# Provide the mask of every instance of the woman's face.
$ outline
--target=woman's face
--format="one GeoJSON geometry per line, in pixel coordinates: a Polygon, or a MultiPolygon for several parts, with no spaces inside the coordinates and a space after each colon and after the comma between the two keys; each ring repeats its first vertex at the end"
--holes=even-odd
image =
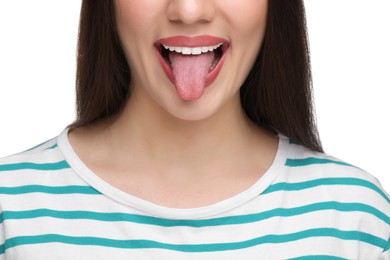
{"type": "Polygon", "coordinates": [[[207,118],[224,108],[229,107],[239,106],[239,90],[250,70],[260,49],[264,34],[267,12],[267,0],[114,0],[115,6],[118,31],[132,74],[131,90],[132,94],[131,102],[156,105],[177,118],[188,120],[199,120],[207,118]]]}

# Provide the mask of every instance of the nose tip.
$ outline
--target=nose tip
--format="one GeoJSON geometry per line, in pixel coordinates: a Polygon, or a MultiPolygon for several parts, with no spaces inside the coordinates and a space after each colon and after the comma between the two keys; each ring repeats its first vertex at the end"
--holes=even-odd
{"type": "Polygon", "coordinates": [[[213,18],[214,15],[213,0],[172,0],[169,4],[167,11],[167,16],[170,21],[175,22],[186,24],[203,23],[210,22],[213,18]]]}

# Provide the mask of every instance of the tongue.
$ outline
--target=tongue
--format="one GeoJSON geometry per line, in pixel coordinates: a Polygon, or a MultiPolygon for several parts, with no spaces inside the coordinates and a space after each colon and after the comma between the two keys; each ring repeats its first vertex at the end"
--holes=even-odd
{"type": "Polygon", "coordinates": [[[206,86],[206,82],[207,76],[214,60],[214,52],[209,52],[198,55],[185,55],[174,52],[171,52],[169,55],[173,72],[174,82],[177,91],[180,97],[184,100],[190,101],[195,100],[201,97],[203,93],[206,86]]]}

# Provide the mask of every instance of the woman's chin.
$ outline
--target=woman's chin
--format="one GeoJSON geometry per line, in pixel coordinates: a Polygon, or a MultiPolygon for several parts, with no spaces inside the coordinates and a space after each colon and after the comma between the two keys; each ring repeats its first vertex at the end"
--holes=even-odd
{"type": "Polygon", "coordinates": [[[208,93],[207,92],[200,98],[196,100],[192,101],[184,101],[177,98],[175,102],[162,105],[165,111],[175,118],[186,121],[200,121],[210,119],[212,118],[217,119],[218,115],[229,113],[226,109],[230,107],[236,111],[240,103],[239,98],[239,94],[236,101],[234,97],[232,98],[222,97],[216,93],[208,93]],[[222,113],[220,112],[225,111],[222,113]]]}
{"type": "Polygon", "coordinates": [[[218,112],[219,108],[216,103],[206,102],[206,100],[201,98],[195,101],[187,102],[178,102],[179,104],[175,106],[169,106],[165,108],[166,112],[170,114],[173,117],[185,121],[200,121],[205,120],[214,116],[218,112]]]}

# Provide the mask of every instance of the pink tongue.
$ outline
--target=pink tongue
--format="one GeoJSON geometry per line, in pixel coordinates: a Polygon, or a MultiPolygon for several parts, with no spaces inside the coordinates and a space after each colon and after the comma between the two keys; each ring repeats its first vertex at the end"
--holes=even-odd
{"type": "Polygon", "coordinates": [[[180,97],[184,100],[195,100],[201,97],[203,93],[206,86],[206,80],[211,66],[214,60],[214,52],[209,52],[198,55],[185,55],[174,52],[171,52],[169,55],[173,71],[174,83],[177,91],[180,97]]]}

